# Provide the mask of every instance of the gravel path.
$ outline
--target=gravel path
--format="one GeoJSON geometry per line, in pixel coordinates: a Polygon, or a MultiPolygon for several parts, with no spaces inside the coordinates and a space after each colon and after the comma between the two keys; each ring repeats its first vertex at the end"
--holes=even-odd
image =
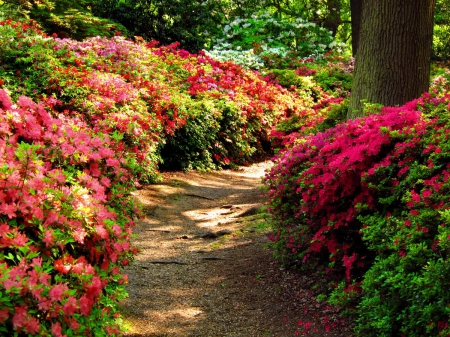
{"type": "Polygon", "coordinates": [[[295,271],[283,270],[267,246],[267,234],[261,209],[265,199],[260,193],[261,178],[271,162],[263,162],[236,170],[226,170],[208,173],[190,172],[167,173],[163,183],[146,187],[138,191],[137,196],[145,206],[146,218],[137,225],[134,242],[141,250],[136,260],[127,270],[130,282],[127,287],[130,297],[121,303],[122,313],[129,328],[128,337],[158,336],[243,337],[273,336],[282,337],[301,335],[316,336],[351,336],[350,329],[337,316],[335,311],[314,300],[310,290],[315,284],[314,280],[295,271]]]}

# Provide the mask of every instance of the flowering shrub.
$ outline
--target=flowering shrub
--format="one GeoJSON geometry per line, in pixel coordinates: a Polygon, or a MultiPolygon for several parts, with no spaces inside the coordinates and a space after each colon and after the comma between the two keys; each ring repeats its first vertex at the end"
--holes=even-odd
{"type": "Polygon", "coordinates": [[[77,336],[95,336],[118,335],[120,331],[117,321],[116,301],[125,296],[124,285],[127,279],[120,269],[132,260],[137,251],[130,244],[131,232],[134,225],[132,218],[140,211],[135,207],[130,192],[134,186],[129,167],[130,158],[122,153],[121,144],[103,133],[94,131],[80,119],[57,113],[51,107],[51,101],[37,104],[25,96],[20,96],[14,105],[5,89],[0,89],[0,271],[0,331],[2,335],[77,336]]]}
{"type": "Polygon", "coordinates": [[[281,65],[279,69],[272,69],[268,71],[267,78],[298,94],[304,101],[301,109],[317,117],[312,124],[308,124],[294,112],[277,124],[274,132],[271,133],[271,139],[275,148],[284,148],[299,136],[326,130],[345,120],[348,107],[348,97],[352,79],[353,59],[345,59],[333,53],[328,53],[322,60],[316,61],[312,59],[302,60],[281,65]]]}
{"type": "Polygon", "coordinates": [[[448,254],[450,234],[448,230],[449,188],[449,105],[450,97],[437,90],[438,95],[425,94],[422,98],[397,108],[382,108],[379,114],[343,123],[321,133],[301,138],[292,138],[288,148],[279,156],[274,167],[265,177],[275,232],[271,236],[277,255],[286,263],[313,269],[321,273],[329,280],[333,304],[356,305],[357,324],[356,331],[361,336],[448,336],[449,313],[444,303],[448,303],[448,254]]]}
{"type": "Polygon", "coordinates": [[[269,143],[269,130],[280,120],[290,113],[296,113],[307,125],[314,125],[317,119],[312,110],[303,110],[304,98],[262,78],[258,73],[246,70],[230,62],[218,62],[201,53],[197,55],[178,49],[178,45],[160,46],[155,42],[132,42],[121,37],[88,39],[81,42],[68,39],[44,38],[32,32],[24,39],[18,38],[20,27],[6,21],[1,27],[6,52],[1,55],[3,66],[0,70],[0,74],[6,86],[16,95],[24,94],[39,100],[43,95],[55,97],[64,104],[56,109],[74,111],[96,130],[122,138],[125,152],[133,154],[136,162],[132,169],[141,181],[155,181],[158,176],[158,166],[162,160],[167,168],[209,168],[248,161],[269,143]]]}
{"type": "MultiPolygon", "coordinates": [[[[264,68],[265,66],[264,60],[262,59],[260,55],[254,53],[253,49],[246,50],[242,50],[240,47],[236,49],[232,49],[232,45],[229,43],[219,43],[214,45],[213,49],[204,51],[206,55],[214,59],[222,62],[231,61],[234,63],[250,69],[260,70],[264,68]]],[[[278,50],[275,52],[279,52],[278,50]]]]}
{"type": "Polygon", "coordinates": [[[360,334],[367,336],[388,336],[392,335],[417,336],[446,336],[450,333],[448,304],[450,297],[447,290],[449,286],[450,219],[449,215],[450,175],[449,155],[450,151],[449,132],[450,128],[449,109],[450,96],[437,97],[427,94],[416,104],[427,119],[417,124],[414,128],[398,134],[391,132],[397,143],[388,158],[389,165],[381,166],[366,173],[362,179],[373,188],[377,196],[377,204],[372,213],[358,216],[362,225],[362,237],[369,249],[377,253],[377,257],[372,267],[366,274],[362,283],[363,295],[358,310],[359,316],[357,330],[360,334]]]}
{"type": "Polygon", "coordinates": [[[253,15],[249,18],[236,17],[224,26],[222,33],[213,43],[213,47],[207,53],[212,57],[222,61],[231,60],[248,68],[259,69],[279,58],[290,57],[301,59],[310,57],[319,58],[329,50],[340,50],[342,45],[333,41],[331,32],[315,24],[301,18],[293,20],[284,20],[274,17],[270,12],[261,12],[253,15]]]}
{"type": "Polygon", "coordinates": [[[269,189],[270,209],[276,222],[281,226],[273,237],[280,254],[285,260],[300,263],[307,263],[310,258],[315,258],[312,262],[330,260],[330,271],[344,271],[350,280],[352,262],[363,264],[366,252],[359,252],[356,256],[356,249],[360,248],[359,223],[356,218],[358,203],[371,205],[370,190],[360,182],[361,174],[385,158],[386,147],[390,142],[390,136],[380,130],[380,125],[395,130],[400,130],[409,124],[413,125],[419,117],[418,112],[400,113],[396,111],[379,116],[371,116],[363,120],[348,121],[324,132],[298,140],[289,151],[284,152],[276,161],[276,165],[265,178],[269,189]],[[372,147],[366,147],[369,139],[372,147]],[[347,242],[353,242],[352,246],[347,242]]]}

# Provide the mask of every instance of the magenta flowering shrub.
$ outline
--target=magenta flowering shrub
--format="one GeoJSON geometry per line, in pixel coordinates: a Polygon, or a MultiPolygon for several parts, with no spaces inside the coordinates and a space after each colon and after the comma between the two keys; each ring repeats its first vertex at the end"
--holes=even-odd
{"type": "Polygon", "coordinates": [[[356,217],[361,208],[372,208],[373,198],[370,187],[361,181],[361,175],[376,166],[385,165],[387,151],[393,146],[391,138],[387,130],[401,130],[406,127],[414,125],[420,118],[420,113],[413,110],[399,111],[395,110],[361,119],[348,121],[322,133],[294,140],[292,148],[285,152],[275,161],[276,165],[265,177],[268,190],[270,211],[273,215],[277,230],[272,237],[280,256],[286,263],[306,264],[329,263],[326,273],[341,273],[350,282],[354,277],[353,271],[358,275],[359,269],[364,269],[367,252],[364,248],[359,232],[360,224],[356,217]]]}
{"type": "Polygon", "coordinates": [[[40,336],[115,336],[120,334],[116,302],[125,296],[124,286],[128,277],[122,273],[121,267],[127,265],[138,251],[130,243],[134,219],[139,213],[130,194],[134,186],[134,179],[128,166],[129,158],[121,152],[121,143],[106,135],[95,131],[78,118],[70,118],[55,111],[46,103],[35,103],[28,97],[20,96],[14,105],[6,90],[0,88],[0,334],[10,336],[17,335],[40,336]]]}
{"type": "Polygon", "coordinates": [[[450,284],[449,254],[450,250],[450,127],[450,96],[447,94],[436,96],[433,91],[417,101],[417,106],[427,118],[402,134],[392,134],[397,140],[394,149],[388,154],[389,165],[379,167],[366,173],[362,179],[375,190],[377,204],[371,213],[359,215],[362,237],[368,248],[377,254],[374,264],[365,275],[361,285],[363,295],[358,308],[359,319],[356,331],[362,336],[446,336],[450,335],[449,322],[450,312],[448,305],[450,298],[448,291],[450,284]]]}
{"type": "Polygon", "coordinates": [[[449,325],[448,292],[450,272],[448,258],[450,237],[449,222],[450,138],[449,109],[450,97],[437,90],[401,107],[383,108],[379,114],[345,122],[322,133],[305,137],[292,137],[289,144],[265,179],[275,231],[271,236],[277,254],[285,263],[313,269],[323,275],[329,282],[332,304],[352,306],[357,323],[354,331],[361,336],[446,336],[450,333],[449,325]]]}

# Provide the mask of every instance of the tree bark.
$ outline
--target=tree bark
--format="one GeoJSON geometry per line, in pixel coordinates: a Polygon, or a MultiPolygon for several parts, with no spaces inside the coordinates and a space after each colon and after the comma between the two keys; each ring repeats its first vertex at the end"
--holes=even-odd
{"type": "Polygon", "coordinates": [[[377,103],[388,106],[400,105],[420,96],[429,89],[430,61],[432,49],[433,19],[435,0],[372,0],[363,2],[360,38],[356,56],[355,71],[350,101],[350,105],[347,117],[352,118],[362,116],[362,99],[370,103],[377,103]]]}
{"type": "Polygon", "coordinates": [[[361,25],[362,9],[363,1],[365,0],[350,0],[351,19],[352,35],[352,56],[356,56],[358,44],[359,44],[360,31],[361,25]]]}

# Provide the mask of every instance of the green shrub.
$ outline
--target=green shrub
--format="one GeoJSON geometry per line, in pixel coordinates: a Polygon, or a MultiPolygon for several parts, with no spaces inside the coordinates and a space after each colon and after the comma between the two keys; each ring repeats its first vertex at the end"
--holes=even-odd
{"type": "Polygon", "coordinates": [[[71,38],[81,40],[88,37],[101,36],[111,37],[117,34],[127,35],[127,30],[120,24],[107,19],[94,16],[90,10],[91,1],[81,0],[82,1],[66,0],[60,0],[56,1],[50,0],[41,1],[37,0],[25,0],[18,3],[11,1],[5,1],[6,11],[14,17],[32,19],[38,22],[44,31],[49,35],[54,34],[62,38],[71,38]]]}
{"type": "Polygon", "coordinates": [[[439,60],[448,60],[450,56],[450,27],[449,23],[444,25],[434,25],[433,44],[433,58],[439,60]]]}

